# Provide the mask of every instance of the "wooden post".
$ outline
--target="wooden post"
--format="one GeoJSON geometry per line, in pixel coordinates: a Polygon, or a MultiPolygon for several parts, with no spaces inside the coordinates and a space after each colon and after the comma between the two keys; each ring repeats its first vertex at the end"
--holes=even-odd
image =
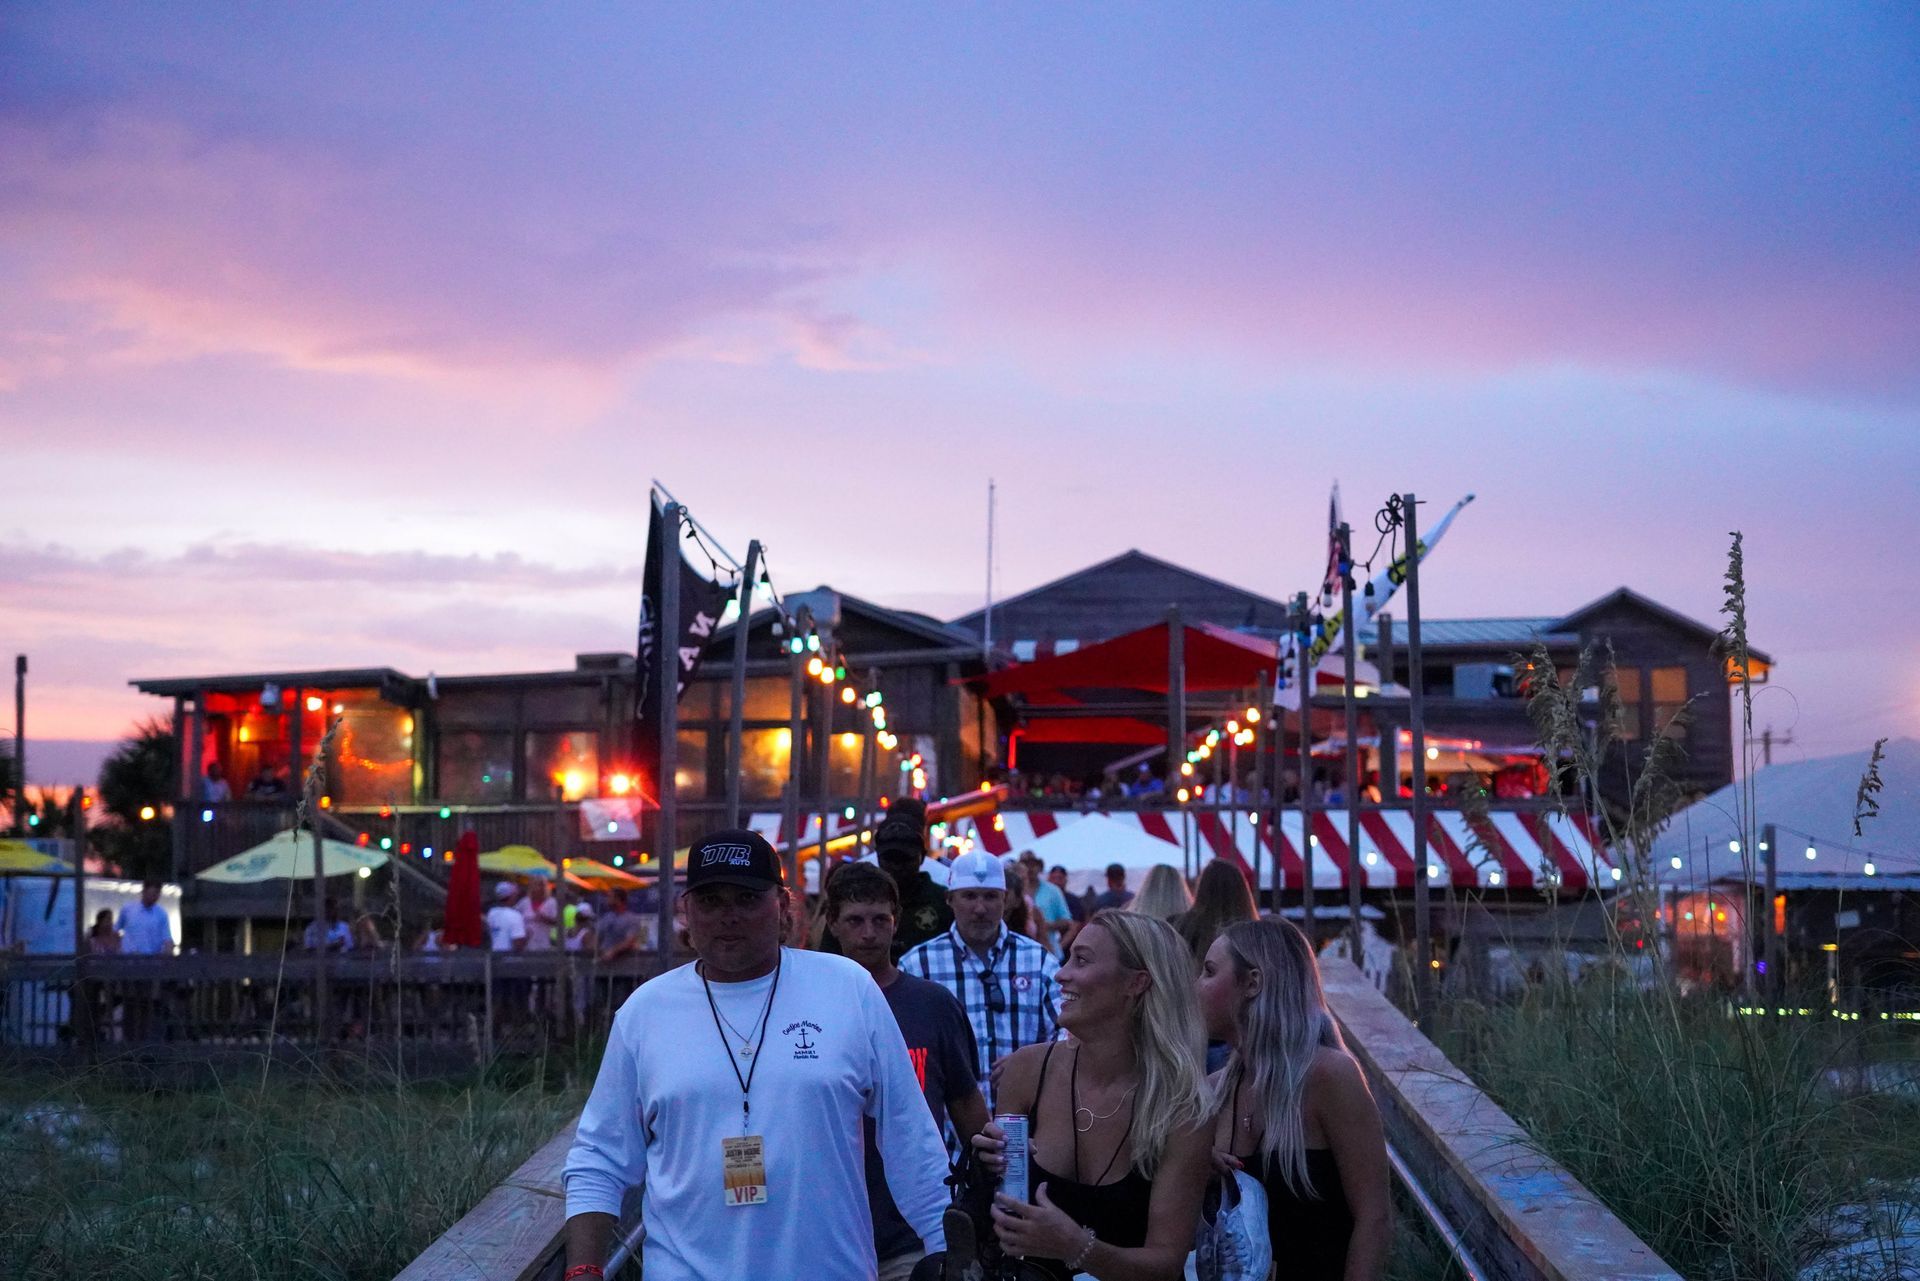
{"type": "Polygon", "coordinates": [[[671,500],[663,506],[661,528],[663,540],[661,581],[655,628],[656,689],[659,702],[658,809],[656,817],[657,911],[658,947],[663,966],[671,955],[673,944],[673,908],[677,838],[677,700],[680,683],[679,638],[680,533],[684,508],[671,500]]]}
{"type": "MultiPolygon", "coordinates": [[[[870,709],[857,702],[855,706],[857,718],[862,722],[862,749],[859,823],[862,830],[867,829],[874,821],[873,815],[878,809],[880,782],[878,775],[878,758],[877,731],[874,726],[870,709]]],[[[879,669],[869,667],[867,674],[867,686],[870,691],[878,691],[879,669]]]]}
{"type": "Polygon", "coordinates": [[[800,653],[790,655],[789,767],[783,802],[783,826],[786,837],[785,873],[789,886],[799,887],[799,850],[803,820],[800,805],[800,797],[805,741],[803,686],[804,661],[800,653]]]}
{"type": "Polygon", "coordinates": [[[1414,840],[1415,883],[1413,889],[1416,937],[1416,1013],[1422,1030],[1431,1031],[1435,1001],[1429,865],[1428,799],[1426,793],[1426,745],[1424,723],[1424,686],[1419,569],[1420,556],[1416,497],[1408,492],[1402,499],[1408,549],[1407,600],[1407,635],[1409,710],[1412,761],[1411,806],[1414,840]]]}
{"type": "Polygon", "coordinates": [[[1342,585],[1344,692],[1343,703],[1345,743],[1343,793],[1347,817],[1349,934],[1349,958],[1357,969],[1361,962],[1361,922],[1363,871],[1359,848],[1359,830],[1360,782],[1357,738],[1358,726],[1356,690],[1356,620],[1354,614],[1350,526],[1343,522],[1338,531],[1342,585]]]}
{"type": "MultiPolygon", "coordinates": [[[[831,760],[833,745],[832,716],[835,686],[822,681],[817,695],[821,709],[816,735],[819,752],[819,797],[820,829],[817,855],[820,884],[824,894],[832,803],[831,783],[832,779],[831,760]]],[[[830,672],[835,665],[831,652],[823,645],[822,656],[830,672]]],[[[795,887],[804,893],[804,879],[795,887]]]]}
{"type": "Polygon", "coordinates": [[[1764,905],[1766,982],[1765,989],[1769,1000],[1776,999],[1784,992],[1784,975],[1781,970],[1783,942],[1775,909],[1777,889],[1777,830],[1770,822],[1761,828],[1761,853],[1763,858],[1765,897],[1764,905]]]}
{"type": "MultiPolygon", "coordinates": [[[[1184,630],[1178,606],[1169,606],[1166,617],[1168,640],[1168,749],[1164,788],[1172,794],[1181,786],[1180,766],[1185,762],[1186,712],[1184,662],[1184,630]]],[[[1181,818],[1183,873],[1191,875],[1190,830],[1190,812],[1186,804],[1179,805],[1181,818]]]]}
{"type": "Polygon", "coordinates": [[[743,727],[749,621],[762,544],[756,539],[749,542],[740,588],[733,649],[730,715],[726,767],[727,824],[743,828],[747,820],[741,804],[740,770],[743,751],[743,727]]]}
{"type": "Polygon", "coordinates": [[[1307,593],[1298,593],[1295,598],[1294,618],[1296,629],[1296,675],[1300,685],[1298,740],[1299,786],[1298,802],[1301,816],[1302,836],[1299,852],[1303,864],[1302,897],[1304,931],[1310,943],[1315,940],[1314,904],[1314,840],[1312,830],[1311,710],[1315,686],[1315,665],[1308,657],[1312,642],[1307,593]]]}

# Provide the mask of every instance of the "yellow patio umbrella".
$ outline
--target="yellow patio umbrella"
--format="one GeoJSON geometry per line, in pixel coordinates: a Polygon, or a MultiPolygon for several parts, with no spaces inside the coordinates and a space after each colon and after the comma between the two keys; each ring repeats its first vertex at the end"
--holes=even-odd
{"type": "Polygon", "coordinates": [[[59,859],[40,852],[24,841],[7,839],[0,841],[0,874],[57,874],[72,873],[72,866],[59,859]]]}
{"type": "MultiPolygon", "coordinates": [[[[226,883],[253,883],[281,879],[311,879],[314,874],[314,842],[311,832],[288,829],[254,847],[220,862],[197,874],[197,879],[226,883]]],[[[334,839],[323,839],[322,844],[322,869],[325,876],[337,876],[385,866],[389,861],[387,854],[334,839]]]]}
{"type": "Polygon", "coordinates": [[[511,844],[479,855],[478,864],[483,871],[497,875],[539,877],[551,880],[557,874],[554,865],[536,848],[523,844],[511,844]]]}
{"type": "Polygon", "coordinates": [[[564,866],[570,881],[585,888],[596,889],[630,889],[639,887],[644,883],[640,877],[597,861],[582,857],[566,859],[564,866]]]}

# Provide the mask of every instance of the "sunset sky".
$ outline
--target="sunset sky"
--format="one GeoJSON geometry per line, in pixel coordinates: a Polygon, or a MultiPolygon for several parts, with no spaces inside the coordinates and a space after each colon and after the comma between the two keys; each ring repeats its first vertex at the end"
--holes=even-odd
{"type": "Polygon", "coordinates": [[[724,541],[763,539],[784,590],[821,584],[951,618],[982,600],[987,478],[999,482],[999,584],[1012,593],[1133,546],[1275,597],[1314,583],[1333,480],[1359,526],[1391,490],[1478,498],[1428,565],[1428,615],[1558,614],[1623,584],[1716,624],[1728,530],[1745,530],[1754,641],[1779,661],[1755,718],[1795,737],[1788,760],[1915,732],[1920,690],[1920,10],[1907,4],[1484,5],[452,6],[10,5],[0,28],[0,646],[32,656],[31,737],[105,741],[163,707],[127,679],[310,666],[392,665],[415,674],[563,668],[577,651],[632,647],[649,477],[660,477],[724,541]]]}

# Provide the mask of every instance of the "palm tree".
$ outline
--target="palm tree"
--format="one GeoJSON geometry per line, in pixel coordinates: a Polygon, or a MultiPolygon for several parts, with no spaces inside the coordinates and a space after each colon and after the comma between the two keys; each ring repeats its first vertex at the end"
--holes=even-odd
{"type": "Polygon", "coordinates": [[[161,819],[174,795],[179,744],[170,726],[155,719],[142,722],[103,764],[99,778],[99,796],[106,820],[94,832],[95,843],[105,858],[120,865],[125,875],[140,878],[165,876],[171,866],[171,842],[169,825],[161,819]]]}

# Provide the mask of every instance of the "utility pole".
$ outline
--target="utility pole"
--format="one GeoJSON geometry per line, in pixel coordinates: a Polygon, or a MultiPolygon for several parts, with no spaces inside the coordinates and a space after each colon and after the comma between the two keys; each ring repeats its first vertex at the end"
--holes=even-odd
{"type": "Polygon", "coordinates": [[[743,725],[749,624],[762,544],[756,539],[750,541],[742,574],[735,625],[729,729],[727,744],[727,823],[731,826],[745,826],[746,818],[741,806],[740,769],[743,747],[743,725]]]}
{"type": "Polygon", "coordinates": [[[1426,743],[1424,729],[1424,691],[1419,570],[1420,562],[1416,497],[1411,491],[1402,497],[1408,551],[1406,641],[1409,670],[1408,676],[1411,767],[1411,806],[1414,835],[1414,882],[1413,891],[1416,937],[1416,1013],[1422,1029],[1430,1029],[1434,1012],[1434,974],[1431,923],[1427,797],[1426,792],[1426,743]]]}
{"type": "Polygon", "coordinates": [[[993,583],[996,485],[991,477],[988,488],[986,566],[986,597],[983,624],[982,659],[987,662],[991,658],[993,642],[993,615],[994,587],[993,583]]]}
{"type": "Polygon", "coordinates": [[[1776,742],[1782,746],[1793,745],[1794,739],[1790,733],[1776,737],[1770,726],[1762,731],[1760,738],[1763,751],[1763,766],[1771,766],[1772,749],[1776,742]]]}
{"type": "Polygon", "coordinates": [[[13,814],[15,835],[26,835],[26,760],[24,726],[25,722],[25,682],[28,670],[28,657],[19,653],[16,657],[14,757],[15,780],[13,814]]]}
{"type": "Polygon", "coordinates": [[[1349,957],[1357,969],[1361,962],[1362,865],[1359,853],[1359,821],[1360,787],[1357,733],[1356,665],[1357,661],[1350,528],[1344,521],[1338,531],[1342,582],[1344,690],[1345,775],[1342,788],[1347,817],[1349,928],[1350,932],[1349,957]]]}
{"type": "Polygon", "coordinates": [[[673,909],[677,839],[677,701],[680,684],[679,636],[680,538],[684,508],[670,500],[663,507],[660,527],[663,539],[658,614],[655,621],[656,697],[660,700],[656,830],[657,904],[657,939],[663,963],[671,954],[674,942],[673,909]]]}

